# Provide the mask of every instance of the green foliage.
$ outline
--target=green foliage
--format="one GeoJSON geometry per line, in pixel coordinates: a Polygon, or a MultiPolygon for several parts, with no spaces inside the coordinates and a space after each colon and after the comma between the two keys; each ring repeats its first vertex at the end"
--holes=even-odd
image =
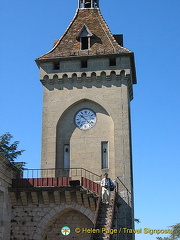
{"type": "Polygon", "coordinates": [[[14,162],[13,164],[19,169],[24,170],[26,168],[24,168],[26,163],[24,162],[14,162]]]}
{"type": "Polygon", "coordinates": [[[180,223],[177,224],[172,226],[171,225],[172,231],[172,232],[170,236],[171,237],[166,237],[161,239],[168,240],[180,240],[180,223]]]}
{"type": "Polygon", "coordinates": [[[19,141],[14,141],[16,142],[11,143],[11,139],[14,137],[9,133],[8,132],[0,136],[0,153],[4,155],[8,161],[9,160],[12,164],[13,162],[18,168],[23,169],[23,166],[25,166],[25,164],[24,162],[20,163],[15,163],[14,161],[25,151],[23,150],[17,150],[19,143],[19,141]]]}
{"type": "Polygon", "coordinates": [[[170,239],[175,240],[180,239],[180,223],[177,224],[172,226],[173,231],[171,235],[170,239]]]}

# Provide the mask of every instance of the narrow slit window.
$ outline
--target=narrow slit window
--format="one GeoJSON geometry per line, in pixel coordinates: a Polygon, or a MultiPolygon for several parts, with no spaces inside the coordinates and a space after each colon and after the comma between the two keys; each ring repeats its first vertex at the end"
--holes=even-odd
{"type": "Polygon", "coordinates": [[[64,147],[64,170],[69,170],[70,166],[70,145],[69,144],[65,144],[64,147]]]}
{"type": "Polygon", "coordinates": [[[103,142],[101,143],[101,147],[102,161],[102,169],[104,169],[108,168],[108,142],[103,142]]]}

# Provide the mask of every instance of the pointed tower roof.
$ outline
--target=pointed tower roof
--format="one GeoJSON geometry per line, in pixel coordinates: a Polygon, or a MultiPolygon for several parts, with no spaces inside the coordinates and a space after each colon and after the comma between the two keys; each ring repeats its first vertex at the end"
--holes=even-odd
{"type": "Polygon", "coordinates": [[[76,12],[75,16],[63,35],[60,39],[56,41],[54,47],[48,52],[35,60],[37,61],[55,59],[65,58],[73,56],[88,56],[113,54],[128,53],[132,53],[131,51],[119,45],[111,32],[102,16],[99,8],[79,8],[76,12]],[[91,38],[90,45],[89,49],[81,50],[81,37],[85,37],[85,33],[86,35],[91,38]]]}

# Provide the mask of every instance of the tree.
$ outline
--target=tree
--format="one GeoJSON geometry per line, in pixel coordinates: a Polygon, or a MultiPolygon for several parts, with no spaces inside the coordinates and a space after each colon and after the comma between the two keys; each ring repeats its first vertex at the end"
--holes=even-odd
{"type": "Polygon", "coordinates": [[[165,238],[163,238],[161,239],[168,240],[179,240],[180,238],[180,223],[177,224],[170,227],[172,227],[172,232],[170,236],[171,237],[166,238],[168,237],[165,238]]]}
{"type": "Polygon", "coordinates": [[[180,239],[180,223],[177,224],[172,226],[172,228],[173,230],[171,235],[169,239],[173,240],[177,240],[180,239]]]}
{"type": "Polygon", "coordinates": [[[26,150],[17,150],[19,143],[19,141],[16,141],[12,143],[10,143],[13,136],[8,132],[0,136],[0,153],[4,155],[6,158],[8,160],[16,166],[21,169],[25,166],[25,162],[20,162],[22,163],[13,162],[26,150]]]}

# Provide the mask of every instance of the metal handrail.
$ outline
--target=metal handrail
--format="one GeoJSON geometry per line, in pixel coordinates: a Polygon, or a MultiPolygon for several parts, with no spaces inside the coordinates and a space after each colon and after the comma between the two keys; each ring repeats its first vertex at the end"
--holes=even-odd
{"type": "Polygon", "coordinates": [[[92,172],[84,168],[50,168],[46,169],[24,169],[23,172],[23,176],[19,178],[27,178],[25,179],[32,178],[39,178],[58,177],[85,177],[93,181],[100,181],[102,176],[92,172]]]}
{"type": "Polygon", "coordinates": [[[132,199],[131,195],[132,195],[131,191],[129,191],[129,190],[121,180],[119,177],[116,177],[116,178],[120,183],[123,187],[124,189],[125,187],[126,195],[125,197],[124,194],[121,194],[125,192],[124,191],[120,191],[120,188],[117,182],[117,190],[122,199],[127,203],[129,204],[127,205],[132,205],[132,199]]]}
{"type": "Polygon", "coordinates": [[[129,190],[121,180],[119,177],[117,177],[115,178],[119,180],[119,181],[127,191],[131,194],[131,192],[129,190]]]}
{"type": "Polygon", "coordinates": [[[50,170],[62,170],[67,171],[76,169],[77,170],[83,170],[94,175],[98,177],[101,177],[103,175],[99,175],[88,170],[84,168],[54,168],[40,169],[26,169],[25,167],[24,171],[25,170],[28,171],[26,170],[30,171],[31,170],[35,171],[39,170],[37,171],[50,170]]]}

